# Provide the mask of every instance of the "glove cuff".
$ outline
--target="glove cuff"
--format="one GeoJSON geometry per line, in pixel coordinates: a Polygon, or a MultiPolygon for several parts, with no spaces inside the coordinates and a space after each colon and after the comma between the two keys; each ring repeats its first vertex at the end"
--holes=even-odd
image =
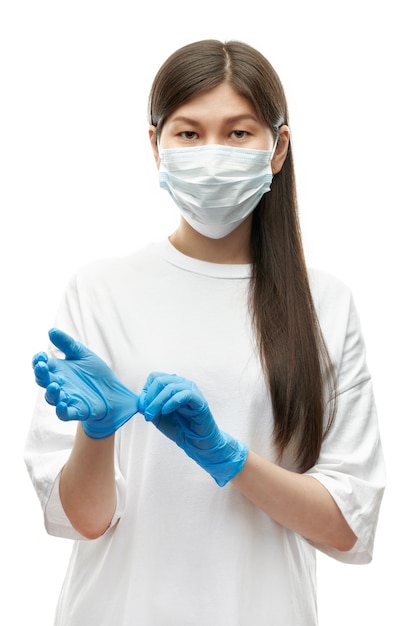
{"type": "Polygon", "coordinates": [[[248,445],[242,442],[221,431],[224,441],[223,445],[217,449],[215,455],[211,454],[211,457],[215,456],[216,460],[212,459],[202,459],[204,458],[195,459],[212,477],[219,486],[223,487],[231,480],[242,470],[247,458],[248,452],[248,445]]]}

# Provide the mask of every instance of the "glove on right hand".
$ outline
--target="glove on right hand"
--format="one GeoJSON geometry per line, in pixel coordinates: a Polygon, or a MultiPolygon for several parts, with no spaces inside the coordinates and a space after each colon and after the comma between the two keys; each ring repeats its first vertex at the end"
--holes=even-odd
{"type": "Polygon", "coordinates": [[[59,329],[51,329],[48,334],[52,342],[65,355],[65,359],[51,358],[44,352],[37,353],[33,359],[33,368],[37,384],[46,389],[45,398],[48,403],[55,406],[57,416],[63,421],[80,420],[85,433],[91,438],[98,439],[109,437],[139,410],[139,397],[120,382],[103,360],[82,344],[59,329]]]}

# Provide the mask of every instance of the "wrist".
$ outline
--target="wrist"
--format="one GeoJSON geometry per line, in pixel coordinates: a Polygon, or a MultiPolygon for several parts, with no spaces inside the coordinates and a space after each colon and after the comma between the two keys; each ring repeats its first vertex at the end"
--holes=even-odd
{"type": "Polygon", "coordinates": [[[223,446],[209,462],[205,468],[220,487],[224,486],[241,472],[246,462],[248,454],[248,448],[247,444],[231,437],[230,435],[223,433],[225,442],[223,446]]]}

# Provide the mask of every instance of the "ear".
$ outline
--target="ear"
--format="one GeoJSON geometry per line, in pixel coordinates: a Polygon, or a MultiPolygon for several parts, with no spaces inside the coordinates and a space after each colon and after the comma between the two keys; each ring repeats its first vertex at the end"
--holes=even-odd
{"type": "Polygon", "coordinates": [[[290,131],[287,125],[282,125],[279,130],[279,137],[276,148],[275,152],[271,161],[271,165],[272,171],[274,175],[281,171],[283,165],[288,152],[289,145],[290,139],[290,131]]]}
{"type": "Polygon", "coordinates": [[[158,168],[159,170],[160,160],[159,153],[157,144],[157,140],[156,127],[152,125],[151,125],[148,132],[155,161],[158,168]]]}

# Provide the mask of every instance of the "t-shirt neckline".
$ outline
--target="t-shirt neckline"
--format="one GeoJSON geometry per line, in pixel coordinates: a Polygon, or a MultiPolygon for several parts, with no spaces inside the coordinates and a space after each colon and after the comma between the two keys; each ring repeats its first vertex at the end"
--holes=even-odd
{"type": "Polygon", "coordinates": [[[227,264],[208,262],[185,255],[175,248],[167,237],[162,244],[162,250],[163,256],[167,262],[184,270],[199,274],[216,278],[226,278],[235,279],[250,278],[252,268],[252,264],[227,264]]]}

